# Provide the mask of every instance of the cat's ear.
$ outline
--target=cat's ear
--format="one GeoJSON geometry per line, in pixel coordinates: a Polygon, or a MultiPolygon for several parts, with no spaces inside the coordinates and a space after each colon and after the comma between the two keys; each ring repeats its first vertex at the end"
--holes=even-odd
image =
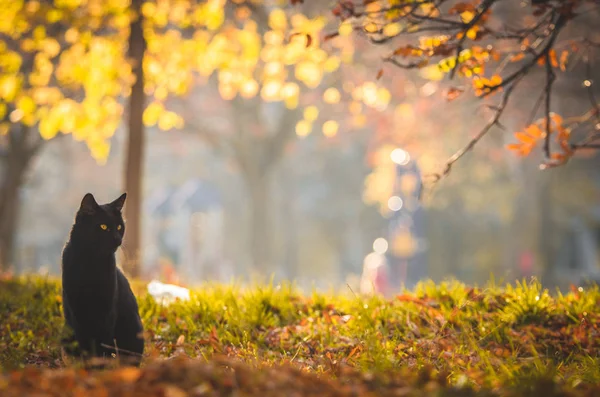
{"type": "Polygon", "coordinates": [[[110,203],[110,206],[118,210],[119,211],[121,211],[125,203],[126,198],[127,194],[125,193],[124,192],[121,196],[114,201],[110,203]]]}
{"type": "Polygon", "coordinates": [[[95,213],[99,206],[96,201],[94,197],[91,193],[87,193],[83,198],[80,207],[79,212],[87,214],[91,214],[95,213]]]}

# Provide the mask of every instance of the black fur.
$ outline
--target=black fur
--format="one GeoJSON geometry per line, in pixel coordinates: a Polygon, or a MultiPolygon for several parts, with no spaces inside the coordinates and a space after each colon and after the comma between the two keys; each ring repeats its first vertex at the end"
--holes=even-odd
{"type": "Polygon", "coordinates": [[[143,330],[136,299],[125,276],[116,266],[115,252],[121,244],[125,229],[121,211],[125,201],[126,193],[107,205],[98,205],[91,193],[84,196],[62,256],[63,310],[66,322],[73,332],[74,339],[78,344],[78,349],[67,350],[72,354],[82,353],[86,356],[109,357],[114,354],[128,362],[139,366],[144,349],[143,330]]]}

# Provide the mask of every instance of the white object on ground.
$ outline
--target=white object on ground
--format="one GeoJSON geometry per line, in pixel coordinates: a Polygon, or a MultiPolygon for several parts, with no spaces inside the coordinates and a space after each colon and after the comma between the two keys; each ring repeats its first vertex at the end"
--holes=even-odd
{"type": "Polygon", "coordinates": [[[153,296],[156,301],[163,304],[169,304],[178,299],[185,301],[190,300],[190,293],[188,289],[183,287],[178,286],[171,284],[166,284],[156,280],[154,280],[149,283],[147,287],[149,294],[153,296]]]}

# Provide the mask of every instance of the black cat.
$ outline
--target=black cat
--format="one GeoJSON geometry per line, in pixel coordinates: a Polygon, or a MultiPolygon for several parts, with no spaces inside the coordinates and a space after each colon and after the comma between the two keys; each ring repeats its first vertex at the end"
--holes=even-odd
{"type": "Polygon", "coordinates": [[[122,242],[125,228],[121,212],[126,198],[126,193],[109,204],[98,205],[91,193],[84,196],[62,256],[63,309],[66,322],[73,332],[74,339],[79,344],[76,349],[65,349],[72,354],[82,354],[87,357],[110,357],[114,354],[119,356],[124,362],[139,366],[144,349],[143,330],[136,299],[125,276],[116,266],[115,253],[122,242]]]}

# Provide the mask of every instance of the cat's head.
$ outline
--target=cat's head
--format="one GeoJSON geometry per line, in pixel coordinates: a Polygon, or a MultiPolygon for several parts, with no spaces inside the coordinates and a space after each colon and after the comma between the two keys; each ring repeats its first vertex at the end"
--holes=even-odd
{"type": "Polygon", "coordinates": [[[114,252],[121,245],[125,230],[125,225],[121,212],[125,202],[126,197],[126,193],[122,194],[119,198],[107,204],[99,205],[91,193],[87,193],[83,198],[75,219],[74,232],[88,243],[102,250],[109,250],[114,252]]]}

